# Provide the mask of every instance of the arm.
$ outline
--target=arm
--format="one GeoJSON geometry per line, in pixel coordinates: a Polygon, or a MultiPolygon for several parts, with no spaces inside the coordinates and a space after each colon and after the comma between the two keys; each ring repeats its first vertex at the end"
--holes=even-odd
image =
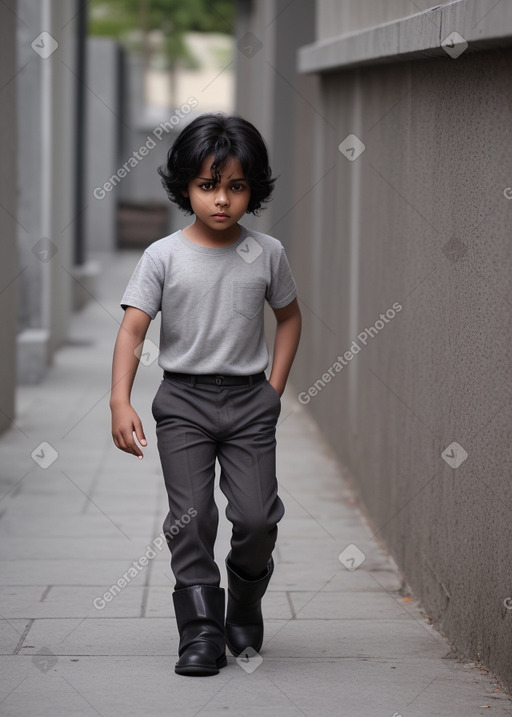
{"type": "Polygon", "coordinates": [[[115,445],[122,450],[137,456],[142,460],[143,454],[135,440],[133,433],[141,445],[147,445],[140,418],[133,408],[130,403],[131,391],[139,362],[139,358],[134,351],[144,341],[151,317],[142,310],[128,306],[119,330],[115,345],[113,358],[110,406],[112,414],[112,434],[115,445]]]}
{"type": "Polygon", "coordinates": [[[296,297],[290,304],[280,309],[273,309],[277,322],[276,332],[275,336],[272,368],[269,381],[280,396],[284,391],[288,377],[295,355],[299,342],[301,330],[301,314],[296,297]]]}

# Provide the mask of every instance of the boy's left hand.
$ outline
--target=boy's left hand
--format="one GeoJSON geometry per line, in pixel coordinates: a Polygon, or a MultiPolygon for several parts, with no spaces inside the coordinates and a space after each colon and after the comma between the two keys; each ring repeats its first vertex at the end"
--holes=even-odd
{"type": "Polygon", "coordinates": [[[276,392],[278,393],[279,397],[281,397],[284,392],[284,388],[281,388],[277,386],[271,381],[269,379],[269,382],[276,392]]]}

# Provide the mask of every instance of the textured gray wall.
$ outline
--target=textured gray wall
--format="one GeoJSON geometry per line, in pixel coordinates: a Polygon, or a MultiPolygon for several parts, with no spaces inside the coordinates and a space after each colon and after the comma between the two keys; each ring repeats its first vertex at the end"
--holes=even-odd
{"type": "Polygon", "coordinates": [[[2,140],[2,161],[0,165],[0,218],[2,229],[2,260],[0,264],[0,345],[2,349],[0,353],[0,432],[7,428],[14,414],[15,356],[17,309],[17,286],[18,262],[16,248],[16,172],[16,84],[12,80],[16,73],[16,2],[12,0],[0,4],[0,84],[2,91],[0,106],[0,136],[2,140]]]}
{"type": "MultiPolygon", "coordinates": [[[[512,188],[511,164],[512,94],[510,75],[512,48],[469,52],[454,60],[447,56],[341,70],[326,74],[287,78],[293,89],[277,113],[276,89],[283,66],[277,55],[296,46],[293,32],[276,21],[267,57],[261,53],[243,64],[238,90],[238,107],[250,117],[266,116],[272,138],[288,136],[293,145],[287,155],[273,139],[271,146],[292,193],[275,200],[267,229],[285,243],[298,286],[304,325],[303,338],[291,377],[297,398],[316,419],[358,491],[378,541],[384,541],[428,613],[456,647],[460,656],[485,663],[512,688],[511,613],[503,603],[512,593],[510,578],[512,491],[511,477],[511,272],[512,188]],[[366,144],[366,150],[352,163],[337,147],[352,132],[366,144]],[[455,441],[469,454],[460,467],[452,468],[440,455],[455,441]],[[268,58],[278,71],[265,81],[257,70],[268,58]],[[278,222],[285,208],[290,212],[287,221],[278,222]]],[[[390,17],[370,16],[366,1],[342,26],[335,24],[356,4],[318,0],[317,21],[322,24],[317,39],[404,16],[401,2],[389,3],[390,17]],[[339,17],[325,22],[329,12],[339,17]]],[[[269,0],[255,5],[244,19],[243,31],[264,27],[263,10],[277,14],[283,7],[269,0]]],[[[509,12],[504,3],[486,17],[497,24],[496,14],[509,12]]],[[[307,4],[298,0],[289,8],[297,17],[307,4]]],[[[480,18],[485,12],[473,5],[467,9],[480,18]]]]}
{"type": "MultiPolygon", "coordinates": [[[[510,648],[511,611],[504,608],[504,599],[510,597],[511,433],[511,256],[512,205],[502,191],[510,185],[512,90],[510,78],[511,50],[462,55],[456,62],[430,60],[361,69],[325,76],[322,88],[322,113],[326,119],[317,123],[323,172],[331,170],[314,191],[313,212],[295,210],[293,238],[288,251],[305,306],[304,340],[292,375],[297,391],[307,391],[355,341],[360,348],[307,405],[352,476],[377,532],[376,540],[383,539],[425,607],[463,655],[484,662],[511,685],[512,655],[510,648]],[[363,140],[367,148],[355,162],[348,161],[336,147],[352,131],[363,140]],[[440,455],[454,440],[469,454],[467,460],[454,470],[440,455]],[[368,330],[396,301],[404,308],[369,337],[368,330]]],[[[295,173],[305,178],[314,161],[312,150],[297,154],[295,173]]]]}

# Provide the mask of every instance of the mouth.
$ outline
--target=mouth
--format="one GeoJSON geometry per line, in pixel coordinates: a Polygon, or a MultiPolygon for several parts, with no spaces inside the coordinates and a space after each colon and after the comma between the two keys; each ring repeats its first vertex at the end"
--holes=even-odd
{"type": "Polygon", "coordinates": [[[220,212],[212,215],[213,217],[222,218],[229,218],[230,215],[225,213],[220,213],[220,212]]]}

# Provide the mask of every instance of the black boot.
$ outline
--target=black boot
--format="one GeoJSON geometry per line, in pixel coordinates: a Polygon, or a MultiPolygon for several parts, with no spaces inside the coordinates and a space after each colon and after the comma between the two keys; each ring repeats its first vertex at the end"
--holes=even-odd
{"type": "Polygon", "coordinates": [[[261,649],[264,630],[261,606],[261,599],[265,593],[274,569],[274,565],[272,557],[267,562],[267,572],[261,577],[255,580],[248,580],[241,577],[229,562],[230,553],[226,560],[228,580],[228,598],[226,622],[226,643],[233,655],[237,656],[250,646],[257,652],[261,649]]]}
{"type": "Polygon", "coordinates": [[[225,594],[223,588],[201,585],[196,585],[191,587],[175,590],[173,594],[173,599],[177,625],[180,637],[179,650],[179,659],[175,666],[175,672],[181,675],[204,676],[217,674],[220,668],[226,666],[227,662],[225,651],[224,622],[225,594]]]}

